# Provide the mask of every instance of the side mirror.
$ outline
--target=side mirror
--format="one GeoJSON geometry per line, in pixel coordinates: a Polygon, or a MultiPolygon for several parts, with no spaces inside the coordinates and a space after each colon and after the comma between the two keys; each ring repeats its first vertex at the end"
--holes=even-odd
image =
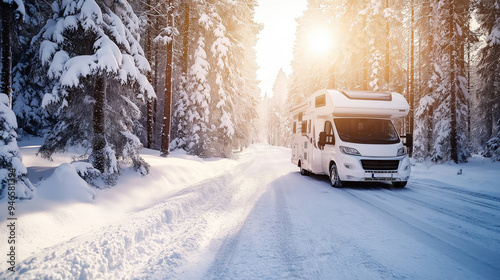
{"type": "Polygon", "coordinates": [[[319,137],[318,146],[320,147],[324,147],[326,143],[326,132],[320,132],[319,137]]]}
{"type": "Polygon", "coordinates": [[[402,135],[401,138],[403,138],[403,145],[410,148],[411,147],[413,146],[413,134],[409,133],[405,134],[407,135],[402,135]]]}

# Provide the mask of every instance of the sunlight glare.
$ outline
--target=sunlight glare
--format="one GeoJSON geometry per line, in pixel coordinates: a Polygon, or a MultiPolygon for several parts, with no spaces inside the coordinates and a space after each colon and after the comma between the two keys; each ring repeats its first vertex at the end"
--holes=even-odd
{"type": "Polygon", "coordinates": [[[309,49],[313,54],[317,55],[321,55],[325,54],[331,50],[333,46],[334,42],[332,36],[333,34],[326,29],[327,28],[318,27],[309,32],[308,43],[309,49]]]}

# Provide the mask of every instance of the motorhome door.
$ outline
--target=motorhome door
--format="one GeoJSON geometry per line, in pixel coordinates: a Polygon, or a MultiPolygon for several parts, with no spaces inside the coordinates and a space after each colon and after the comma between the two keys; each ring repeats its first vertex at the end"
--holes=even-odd
{"type": "Polygon", "coordinates": [[[321,165],[324,173],[327,174],[329,173],[329,163],[331,159],[335,149],[334,150],[335,140],[335,136],[333,127],[331,119],[324,122],[323,130],[320,132],[318,145],[321,151],[322,151],[321,156],[321,165]]]}
{"type": "Polygon", "coordinates": [[[303,164],[305,169],[309,171],[313,171],[313,151],[314,145],[312,142],[312,124],[311,119],[304,119],[302,123],[302,136],[304,137],[301,137],[302,140],[300,144],[302,145],[302,153],[303,151],[302,158],[303,164]]]}

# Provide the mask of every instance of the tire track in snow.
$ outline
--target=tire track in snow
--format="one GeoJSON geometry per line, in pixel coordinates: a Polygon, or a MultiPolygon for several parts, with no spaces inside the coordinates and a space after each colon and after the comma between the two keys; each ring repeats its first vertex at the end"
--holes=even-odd
{"type": "MultiPolygon", "coordinates": [[[[438,201],[431,196],[425,196],[420,193],[416,196],[406,195],[406,192],[398,191],[399,192],[386,191],[384,194],[407,201],[424,208],[430,209],[447,216],[469,224],[475,227],[479,227],[494,233],[499,232],[499,225],[498,221],[500,220],[500,210],[496,213],[486,212],[481,209],[472,208],[470,205],[465,204],[453,203],[448,200],[441,199],[438,201]],[[436,203],[428,202],[433,200],[436,203]],[[426,198],[426,200],[420,199],[424,197],[426,198]]],[[[472,201],[464,201],[460,199],[456,199],[465,202],[470,202],[467,204],[477,204],[472,201]]],[[[409,189],[408,191],[414,194],[419,193],[409,189]]]]}
{"type": "Polygon", "coordinates": [[[476,193],[465,190],[443,186],[439,186],[414,182],[412,182],[411,186],[417,189],[435,193],[447,196],[459,200],[494,210],[500,211],[500,198],[492,196],[486,194],[476,193]]]}
{"type": "Polygon", "coordinates": [[[305,258],[294,245],[296,241],[292,240],[294,230],[292,220],[289,213],[283,188],[283,181],[281,177],[275,180],[269,180],[262,188],[268,191],[256,198],[248,217],[242,220],[240,228],[235,232],[228,234],[220,246],[212,264],[203,277],[203,279],[268,278],[293,279],[305,279],[303,273],[302,262],[305,258]],[[241,264],[249,259],[257,261],[255,269],[249,271],[247,266],[241,264]],[[257,238],[266,245],[259,244],[260,248],[253,247],[257,238]],[[263,268],[268,265],[267,269],[263,268]]]}
{"type": "MultiPolygon", "coordinates": [[[[259,151],[252,155],[254,157],[241,167],[234,179],[230,184],[232,188],[240,190],[231,203],[235,206],[227,208],[240,208],[240,215],[234,217],[232,222],[235,226],[226,228],[220,232],[225,232],[225,236],[220,240],[212,240],[211,248],[216,248],[216,252],[211,263],[206,269],[204,275],[198,277],[205,279],[228,279],[241,278],[243,274],[259,273],[259,271],[249,271],[245,269],[249,266],[242,266],[241,263],[247,261],[244,256],[248,253],[255,253],[253,245],[248,243],[256,240],[248,240],[248,233],[255,231],[256,224],[262,219],[248,219],[261,204],[272,206],[267,197],[263,197],[264,193],[272,188],[269,184],[288,171],[273,168],[273,161],[283,161],[283,159],[278,157],[273,153],[269,154],[269,150],[263,150],[265,154],[259,151]],[[265,160],[266,164],[262,164],[262,160],[265,160]]],[[[266,211],[271,217],[276,216],[275,211],[266,211]]]]}
{"type": "Polygon", "coordinates": [[[286,208],[291,219],[293,236],[290,240],[296,248],[294,248],[296,257],[293,261],[300,265],[300,273],[297,278],[303,279],[404,279],[408,275],[386,265],[373,255],[374,251],[366,248],[359,244],[356,236],[353,232],[337,226],[346,216],[357,215],[350,212],[351,208],[344,209],[339,207],[339,202],[343,204],[344,199],[338,197],[343,191],[330,187],[327,177],[313,175],[309,177],[303,177],[297,173],[289,174],[281,184],[285,197],[286,208]],[[340,217],[336,216],[338,210],[345,211],[340,213],[340,217]]]}
{"type": "Polygon", "coordinates": [[[196,187],[199,189],[211,189],[210,186],[214,186],[213,196],[208,196],[206,200],[198,204],[198,207],[188,208],[183,208],[184,212],[169,227],[168,236],[168,241],[158,242],[156,251],[147,256],[147,262],[138,267],[134,273],[132,279],[176,279],[176,269],[182,266],[186,261],[186,257],[199,249],[203,234],[207,229],[209,223],[206,218],[207,213],[214,211],[218,207],[220,202],[228,202],[231,191],[226,188],[228,182],[230,178],[226,175],[211,179],[196,187]]]}
{"type": "MultiPolygon", "coordinates": [[[[229,232],[224,236],[223,242],[218,251],[215,257],[214,261],[209,269],[202,278],[207,279],[227,279],[229,271],[233,262],[234,256],[240,241],[240,237],[242,233],[242,229],[244,225],[244,218],[237,221],[236,225],[231,228],[225,230],[229,232]]],[[[258,195],[256,191],[247,199],[250,201],[254,201],[258,199],[258,195]]]]}
{"type": "MultiPolygon", "coordinates": [[[[149,263],[143,266],[142,271],[136,275],[136,279],[178,279],[178,273],[180,269],[187,261],[184,257],[172,250],[188,248],[188,255],[200,250],[200,245],[203,239],[217,238],[210,233],[210,223],[216,223],[221,227],[216,230],[220,232],[233,232],[242,227],[242,222],[248,213],[247,205],[252,205],[252,201],[256,201],[260,195],[258,186],[262,185],[261,180],[267,181],[266,175],[256,179],[254,173],[245,174],[245,171],[257,171],[263,168],[258,162],[251,160],[255,155],[253,151],[237,166],[224,175],[209,179],[199,187],[203,189],[212,184],[219,186],[220,192],[215,196],[204,202],[206,206],[199,211],[186,211],[186,217],[187,221],[183,221],[183,225],[176,226],[184,232],[177,231],[173,236],[175,240],[156,253],[156,257],[151,257],[149,263]]],[[[225,245],[224,253],[228,255],[220,258],[232,260],[233,252],[238,243],[238,236],[231,238],[227,234],[226,238],[232,241],[225,245]]],[[[226,271],[229,263],[220,262],[222,271],[226,271]]]]}
{"type": "Polygon", "coordinates": [[[292,222],[287,205],[285,196],[283,190],[283,180],[277,180],[274,188],[275,204],[275,208],[277,219],[277,231],[279,247],[290,275],[286,278],[304,279],[302,263],[306,257],[299,255],[298,249],[291,244],[296,244],[292,239],[292,235],[294,231],[292,222]]]}
{"type": "Polygon", "coordinates": [[[381,213],[389,221],[394,224],[396,229],[408,235],[426,245],[442,253],[442,254],[455,261],[486,279],[495,279],[500,273],[500,267],[498,263],[500,256],[499,252],[493,252],[483,248],[478,249],[476,245],[426,223],[402,212],[392,207],[381,201],[373,201],[373,197],[361,192],[343,189],[344,193],[348,194],[353,200],[362,202],[373,210],[381,213]]]}
{"type": "Polygon", "coordinates": [[[228,279],[229,271],[233,262],[234,256],[240,241],[242,231],[239,229],[235,235],[227,235],[224,239],[223,243],[216,255],[214,261],[208,271],[204,274],[203,279],[228,279]]]}

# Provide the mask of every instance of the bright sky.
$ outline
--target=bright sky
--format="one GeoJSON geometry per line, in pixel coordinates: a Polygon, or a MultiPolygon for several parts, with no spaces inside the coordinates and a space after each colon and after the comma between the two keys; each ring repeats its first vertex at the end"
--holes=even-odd
{"type": "Polygon", "coordinates": [[[257,77],[260,81],[260,87],[262,97],[266,93],[272,96],[272,86],[281,67],[288,76],[291,72],[291,62],[293,55],[293,48],[297,23],[295,19],[301,16],[307,5],[307,0],[257,0],[259,5],[256,9],[255,14],[255,20],[260,23],[265,24],[258,37],[259,39],[256,45],[257,63],[259,67],[257,73],[257,77]]]}

